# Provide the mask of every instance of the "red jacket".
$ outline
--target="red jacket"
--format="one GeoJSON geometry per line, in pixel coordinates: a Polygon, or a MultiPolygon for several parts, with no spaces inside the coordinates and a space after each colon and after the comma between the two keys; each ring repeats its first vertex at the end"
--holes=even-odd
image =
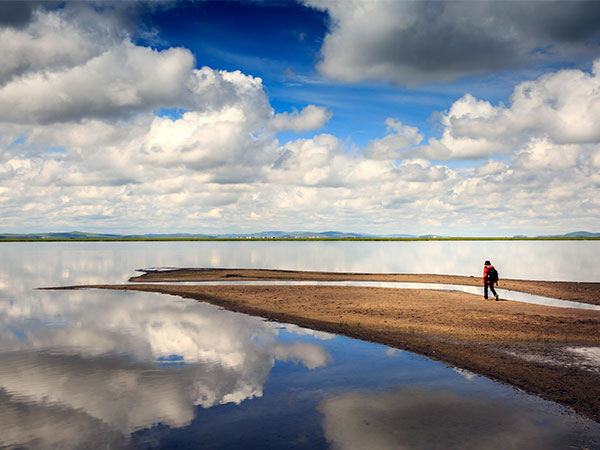
{"type": "Polygon", "coordinates": [[[483,273],[483,282],[485,283],[487,281],[486,278],[488,270],[488,267],[491,268],[493,268],[493,265],[489,265],[489,266],[484,266],[483,273]]]}

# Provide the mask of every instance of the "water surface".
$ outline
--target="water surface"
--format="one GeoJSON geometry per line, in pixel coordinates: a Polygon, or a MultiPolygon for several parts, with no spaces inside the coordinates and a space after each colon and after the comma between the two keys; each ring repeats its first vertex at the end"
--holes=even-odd
{"type": "Polygon", "coordinates": [[[35,287],[65,284],[123,282],[138,268],[152,266],[217,266],[328,270],[391,271],[400,253],[381,259],[381,266],[372,265],[372,255],[384,252],[380,247],[366,251],[343,248],[328,252],[329,244],[319,246],[321,267],[310,267],[313,247],[295,247],[297,254],[289,266],[280,260],[292,247],[263,243],[235,249],[229,243],[204,245],[185,243],[53,243],[13,244],[0,243],[0,447],[49,448],[370,448],[464,448],[491,449],[522,448],[534,449],[593,448],[600,447],[600,425],[575,415],[557,405],[420,356],[377,345],[225,311],[211,305],[154,293],[93,290],[70,291],[38,291],[35,287]],[[343,262],[350,253],[367,255],[353,262],[343,262]]]}
{"type": "Polygon", "coordinates": [[[472,276],[481,276],[484,260],[491,260],[503,278],[560,281],[600,281],[600,265],[597,260],[600,249],[600,241],[334,241],[322,242],[314,241],[182,242],[64,242],[16,243],[0,242],[0,263],[5,274],[13,272],[11,268],[15,255],[26,254],[29,260],[25,267],[18,265],[13,268],[40,278],[73,284],[122,282],[132,275],[134,269],[149,267],[201,267],[246,268],[379,273],[428,273],[472,276]]]}

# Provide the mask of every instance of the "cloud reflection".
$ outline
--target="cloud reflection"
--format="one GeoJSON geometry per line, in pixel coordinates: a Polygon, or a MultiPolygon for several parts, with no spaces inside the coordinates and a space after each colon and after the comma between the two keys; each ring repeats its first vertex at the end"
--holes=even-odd
{"type": "Polygon", "coordinates": [[[75,410],[52,404],[39,404],[26,402],[14,397],[7,395],[5,391],[0,390],[0,408],[2,415],[0,445],[11,448],[21,446],[31,450],[43,450],[51,448],[88,449],[91,442],[98,448],[112,449],[125,448],[127,444],[126,438],[120,433],[81,410],[75,410]]]}
{"type": "Polygon", "coordinates": [[[522,408],[517,409],[514,405],[500,401],[492,402],[487,398],[460,395],[454,392],[413,389],[403,389],[389,393],[366,393],[352,392],[324,399],[319,408],[324,416],[323,425],[325,434],[334,449],[343,450],[424,449],[446,449],[451,448],[470,449],[503,450],[509,448],[520,448],[548,450],[569,448],[578,437],[567,417],[550,417],[522,408]]]}
{"type": "MultiPolygon", "coordinates": [[[[174,427],[185,426],[193,420],[196,406],[208,407],[228,403],[238,403],[263,395],[263,387],[276,360],[293,361],[311,369],[326,366],[332,358],[321,346],[309,343],[283,343],[278,341],[279,328],[259,319],[221,310],[213,306],[185,300],[176,300],[159,294],[86,290],[82,291],[28,291],[16,302],[0,302],[0,340],[2,344],[2,364],[0,368],[0,391],[10,413],[4,422],[13,420],[10,434],[1,433],[0,445],[27,445],[38,442],[61,446],[61,442],[45,436],[46,430],[64,419],[70,428],[81,420],[94,433],[126,436],[133,431],[160,423],[174,427]],[[21,436],[17,431],[20,414],[33,409],[34,424],[28,427],[25,420],[21,436]],[[164,363],[174,359],[178,364],[164,363]]],[[[76,447],[88,439],[86,432],[67,438],[68,447],[76,447]]]]}
{"type": "Polygon", "coordinates": [[[309,369],[313,369],[325,366],[333,360],[331,356],[320,347],[307,343],[299,342],[290,345],[278,344],[273,347],[273,352],[277,360],[284,361],[291,361],[296,363],[301,363],[309,369]]]}

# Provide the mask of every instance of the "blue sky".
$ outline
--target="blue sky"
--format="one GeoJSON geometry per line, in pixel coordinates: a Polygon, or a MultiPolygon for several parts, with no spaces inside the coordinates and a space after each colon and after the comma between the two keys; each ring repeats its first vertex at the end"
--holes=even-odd
{"type": "MultiPolygon", "coordinates": [[[[376,80],[368,80],[358,83],[341,83],[323,76],[315,67],[320,58],[320,49],[330,24],[329,16],[324,12],[293,1],[251,2],[206,1],[185,3],[175,8],[148,14],[145,23],[159,34],[160,40],[139,38],[139,43],[161,49],[177,46],[188,48],[195,54],[197,67],[205,65],[217,70],[240,71],[262,78],[272,106],[277,111],[301,109],[308,103],[322,105],[334,112],[333,117],[319,130],[350,139],[358,145],[366,145],[370,139],[378,138],[385,130],[385,120],[392,115],[408,125],[426,127],[429,133],[435,133],[432,114],[445,110],[466,91],[496,102],[507,101],[516,80],[520,80],[533,73],[492,73],[450,83],[427,85],[408,88],[376,80]]],[[[281,133],[280,140],[297,139],[297,133],[281,133]]],[[[543,72],[541,67],[534,74],[543,72]]]]}
{"type": "Polygon", "coordinates": [[[564,233],[576,230],[599,231],[600,123],[600,3],[541,0],[514,2],[351,0],[282,1],[0,2],[0,57],[0,232],[79,230],[120,233],[194,233],[253,232],[265,230],[334,230],[384,234],[435,234],[469,236],[564,233]]]}

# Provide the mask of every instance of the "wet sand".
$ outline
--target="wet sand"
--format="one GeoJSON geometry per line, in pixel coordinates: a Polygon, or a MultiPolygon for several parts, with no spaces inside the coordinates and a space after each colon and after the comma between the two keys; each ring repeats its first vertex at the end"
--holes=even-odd
{"type": "MultiPolygon", "coordinates": [[[[334,286],[265,286],[247,285],[231,286],[161,285],[160,282],[184,281],[289,280],[341,281],[346,280],[419,282],[481,286],[481,279],[477,277],[412,274],[372,274],[216,269],[184,269],[180,270],[149,272],[131,279],[135,284],[122,285],[78,286],[159,292],[212,303],[226,309],[387,345],[417,353],[454,366],[510,384],[526,391],[573,408],[579,413],[600,422],[600,311],[550,307],[507,301],[484,301],[480,295],[432,290],[334,286]]],[[[600,283],[547,282],[520,280],[500,280],[499,292],[502,297],[502,288],[548,297],[600,305],[600,283]]]]}
{"type": "MultiPolygon", "coordinates": [[[[325,272],[243,269],[175,269],[173,270],[148,270],[141,276],[129,278],[134,282],[205,281],[224,281],[245,280],[249,281],[272,280],[285,280],[294,281],[299,280],[322,281],[387,281],[429,283],[451,284],[473,286],[482,286],[482,277],[447,275],[425,274],[384,274],[362,273],[325,272]]],[[[503,279],[499,285],[500,290],[505,289],[564,300],[600,305],[600,283],[584,282],[568,282],[503,279]]]]}

